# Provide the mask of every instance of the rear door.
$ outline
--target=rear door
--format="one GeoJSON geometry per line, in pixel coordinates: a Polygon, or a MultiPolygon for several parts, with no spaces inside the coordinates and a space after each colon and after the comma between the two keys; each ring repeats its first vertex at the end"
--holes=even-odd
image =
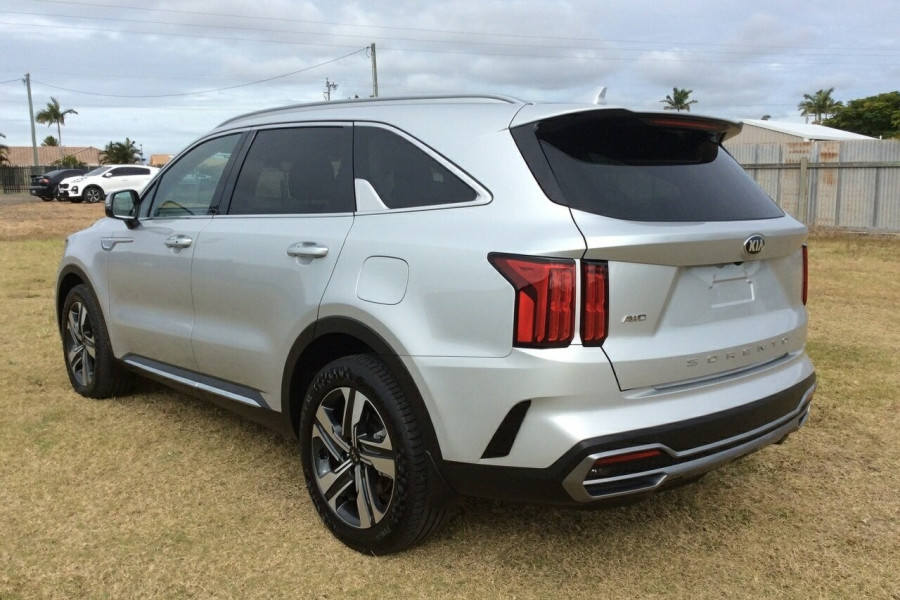
{"type": "Polygon", "coordinates": [[[300,332],[316,320],[318,307],[353,221],[354,201],[352,165],[352,127],[346,124],[266,129],[257,132],[242,163],[228,207],[207,226],[195,251],[191,280],[196,317],[191,341],[200,372],[268,394],[279,394],[284,361],[300,332]]]}
{"type": "Polygon", "coordinates": [[[513,133],[548,197],[571,208],[572,217],[588,243],[584,259],[609,262],[609,334],[602,346],[613,366],[622,389],[669,386],[757,367],[804,348],[806,315],[801,298],[804,227],[783,213],[756,185],[719,144],[732,125],[710,119],[665,115],[642,115],[612,109],[557,117],[523,126],[513,133]]]}

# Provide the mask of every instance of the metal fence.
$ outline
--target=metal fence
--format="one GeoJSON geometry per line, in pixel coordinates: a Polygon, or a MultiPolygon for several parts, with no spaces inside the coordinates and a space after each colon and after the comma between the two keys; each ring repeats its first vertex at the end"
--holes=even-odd
{"type": "Polygon", "coordinates": [[[55,166],[46,166],[36,167],[32,166],[24,167],[18,167],[0,166],[0,185],[3,193],[23,193],[29,191],[32,175],[38,175],[60,168],[55,166]]]}
{"type": "Polygon", "coordinates": [[[873,232],[900,233],[900,140],[855,140],[783,143],[747,144],[726,144],[729,151],[762,188],[788,213],[810,226],[873,232]]]}

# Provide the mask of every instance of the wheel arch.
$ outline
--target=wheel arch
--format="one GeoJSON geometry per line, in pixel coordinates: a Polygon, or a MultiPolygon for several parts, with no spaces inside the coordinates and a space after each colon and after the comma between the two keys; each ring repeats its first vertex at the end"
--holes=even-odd
{"type": "Polygon", "coordinates": [[[67,295],[71,290],[78,285],[83,284],[88,286],[97,298],[96,291],[84,271],[75,265],[68,265],[60,271],[57,281],[56,305],[57,325],[62,333],[64,316],[63,309],[67,295]]]}
{"type": "Polygon", "coordinates": [[[429,452],[433,458],[439,460],[441,456],[440,449],[431,419],[415,381],[397,353],[383,337],[361,322],[346,317],[328,317],[318,321],[303,331],[291,350],[285,365],[282,388],[283,411],[295,436],[298,432],[300,410],[307,390],[316,374],[326,365],[336,359],[357,354],[375,354],[389,366],[401,385],[414,410],[429,452]]]}

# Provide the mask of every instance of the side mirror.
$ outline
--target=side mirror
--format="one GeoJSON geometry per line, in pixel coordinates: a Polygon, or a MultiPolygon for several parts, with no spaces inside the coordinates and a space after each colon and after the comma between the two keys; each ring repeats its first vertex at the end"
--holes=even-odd
{"type": "Polygon", "coordinates": [[[102,175],[103,178],[111,178],[112,176],[112,172],[107,172],[102,175]]]}
{"type": "Polygon", "coordinates": [[[140,198],[136,190],[121,190],[108,195],[105,204],[105,213],[107,217],[124,221],[129,228],[135,227],[138,223],[137,214],[140,202],[140,198]]]}

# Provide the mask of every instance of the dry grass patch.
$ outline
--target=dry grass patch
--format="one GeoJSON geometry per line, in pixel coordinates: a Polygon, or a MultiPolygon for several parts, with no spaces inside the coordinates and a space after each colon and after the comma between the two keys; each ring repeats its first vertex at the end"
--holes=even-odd
{"type": "Polygon", "coordinates": [[[85,227],[104,216],[104,207],[102,203],[94,204],[75,204],[68,202],[29,202],[9,205],[0,205],[0,241],[49,240],[62,238],[85,227]]]}
{"type": "Polygon", "coordinates": [[[711,474],[702,481],[634,505],[594,511],[572,511],[467,500],[458,516],[430,542],[399,555],[377,559],[356,554],[333,539],[319,522],[303,488],[296,444],[204,403],[147,383],[129,397],[96,403],[73,394],[66,378],[52,307],[54,276],[65,233],[100,216],[98,207],[35,204],[0,209],[2,271],[0,279],[0,489],[0,599],[37,598],[629,598],[853,598],[900,599],[896,565],[900,564],[900,489],[897,390],[900,385],[896,304],[900,297],[900,241],[815,237],[811,242],[810,352],[818,367],[821,382],[809,425],[788,441],[711,474]]]}

